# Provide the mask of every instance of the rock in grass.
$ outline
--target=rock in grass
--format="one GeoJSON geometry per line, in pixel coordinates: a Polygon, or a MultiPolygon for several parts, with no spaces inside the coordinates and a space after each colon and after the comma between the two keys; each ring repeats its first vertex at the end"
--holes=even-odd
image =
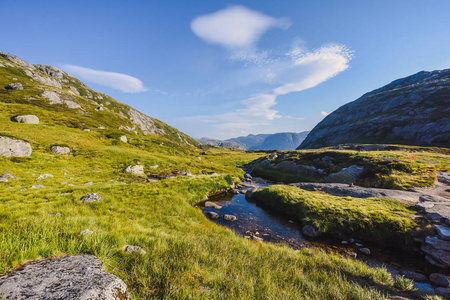
{"type": "Polygon", "coordinates": [[[44,188],[46,187],[42,185],[41,185],[34,185],[29,188],[35,189],[44,188]]]}
{"type": "Polygon", "coordinates": [[[94,232],[93,231],[88,229],[85,229],[83,230],[78,234],[82,236],[85,235],[92,235],[94,232]]]}
{"type": "Polygon", "coordinates": [[[140,175],[144,174],[144,167],[141,165],[129,165],[125,170],[126,173],[130,173],[136,175],[140,175]]]}
{"type": "Polygon", "coordinates": [[[10,84],[9,84],[5,87],[6,89],[17,90],[22,90],[24,89],[22,84],[20,83],[12,83],[10,84]]]}
{"type": "Polygon", "coordinates": [[[55,177],[51,174],[47,174],[49,173],[45,174],[42,174],[37,177],[38,180],[44,179],[52,177],[55,177]]]}
{"type": "Polygon", "coordinates": [[[207,212],[206,215],[209,219],[214,220],[215,220],[219,219],[219,215],[217,213],[213,212],[209,211],[211,212],[207,212]]]}
{"type": "Polygon", "coordinates": [[[129,142],[128,141],[127,137],[124,135],[120,137],[120,141],[124,142],[125,143],[129,142]]]}
{"type": "Polygon", "coordinates": [[[315,226],[311,225],[304,225],[302,229],[302,234],[307,236],[310,237],[317,237],[319,235],[319,231],[315,226]]]}
{"type": "Polygon", "coordinates": [[[237,219],[237,217],[233,215],[231,215],[225,214],[223,218],[224,218],[224,221],[231,222],[236,221],[237,219]]]}
{"type": "Polygon", "coordinates": [[[0,156],[4,156],[9,157],[13,156],[16,157],[23,157],[30,156],[32,152],[32,148],[30,144],[27,142],[23,140],[8,137],[0,136],[0,156]]]}
{"type": "Polygon", "coordinates": [[[87,203],[93,202],[97,202],[102,200],[102,198],[96,193],[91,193],[93,194],[88,194],[82,197],[81,199],[82,203],[89,202],[87,203]]]}
{"type": "Polygon", "coordinates": [[[19,115],[11,118],[11,121],[19,123],[30,124],[39,124],[39,119],[37,116],[33,115],[19,115]]]}
{"type": "Polygon", "coordinates": [[[51,147],[51,151],[56,154],[67,154],[71,152],[70,148],[65,146],[61,146],[55,145],[51,147]]]}
{"type": "Polygon", "coordinates": [[[430,280],[433,285],[440,287],[446,287],[450,286],[450,282],[448,278],[444,275],[439,273],[432,273],[429,277],[430,280]]]}
{"type": "Polygon", "coordinates": [[[0,295],[6,299],[79,299],[106,300],[121,299],[126,300],[131,299],[128,292],[126,284],[120,279],[104,270],[100,260],[96,257],[92,255],[75,255],[57,259],[50,259],[34,263],[15,271],[0,278],[0,295]]]}
{"type": "Polygon", "coordinates": [[[125,245],[123,248],[124,251],[130,254],[136,252],[140,254],[146,254],[147,252],[146,250],[139,246],[129,245],[125,245]]]}
{"type": "Polygon", "coordinates": [[[206,206],[204,207],[211,207],[217,209],[222,209],[222,206],[219,205],[215,203],[208,201],[206,201],[204,205],[206,206]]]}

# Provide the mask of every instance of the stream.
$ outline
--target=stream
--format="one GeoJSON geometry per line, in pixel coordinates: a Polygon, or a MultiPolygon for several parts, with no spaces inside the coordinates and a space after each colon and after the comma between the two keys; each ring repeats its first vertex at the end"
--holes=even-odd
{"type": "MultiPolygon", "coordinates": [[[[207,207],[202,210],[205,215],[210,211],[218,213],[220,218],[212,221],[218,224],[229,228],[239,235],[248,238],[261,239],[267,242],[287,244],[294,249],[299,249],[305,247],[319,249],[332,253],[347,255],[350,251],[357,254],[357,260],[363,261],[371,266],[384,266],[390,272],[395,275],[402,271],[412,271],[428,275],[435,272],[439,272],[444,273],[442,269],[435,267],[428,263],[424,257],[419,255],[407,254],[399,250],[382,248],[359,241],[344,241],[346,242],[328,237],[321,237],[311,238],[303,236],[301,232],[302,225],[299,222],[291,220],[287,217],[273,211],[246,199],[244,194],[240,193],[236,195],[227,193],[212,197],[208,200],[215,203],[223,207],[219,209],[211,207],[207,207]],[[226,214],[237,216],[237,221],[224,221],[223,216],[226,214]],[[359,249],[365,247],[370,248],[371,255],[363,255],[359,249]]],[[[269,186],[268,184],[250,184],[262,188],[269,186]]]]}

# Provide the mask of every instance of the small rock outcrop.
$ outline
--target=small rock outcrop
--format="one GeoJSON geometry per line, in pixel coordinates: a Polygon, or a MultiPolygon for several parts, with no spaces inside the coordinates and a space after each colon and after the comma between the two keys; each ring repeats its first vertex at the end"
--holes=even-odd
{"type": "Polygon", "coordinates": [[[10,83],[12,84],[8,84],[5,88],[7,89],[18,90],[22,90],[24,89],[22,84],[20,83],[10,83]]]}
{"type": "Polygon", "coordinates": [[[93,194],[88,194],[82,197],[81,199],[82,203],[88,202],[97,202],[102,200],[102,198],[96,193],[91,193],[93,194]]]}
{"type": "Polygon", "coordinates": [[[11,121],[19,123],[32,124],[39,124],[39,119],[37,116],[33,115],[19,115],[11,118],[11,121]]]}
{"type": "Polygon", "coordinates": [[[59,146],[55,145],[51,147],[51,151],[56,154],[67,154],[71,152],[70,148],[65,146],[59,146]]]}
{"type": "Polygon", "coordinates": [[[101,261],[96,257],[92,255],[75,255],[62,258],[45,260],[31,264],[22,269],[17,270],[0,278],[0,295],[6,299],[28,299],[32,300],[45,299],[80,299],[103,300],[113,300],[120,299],[127,300],[131,299],[125,283],[116,276],[104,271],[101,261]]]}
{"type": "Polygon", "coordinates": [[[18,157],[23,157],[30,156],[32,152],[32,148],[30,144],[24,140],[16,139],[8,137],[0,136],[0,156],[4,156],[9,157],[13,156],[18,157]]]}
{"type": "Polygon", "coordinates": [[[338,172],[330,174],[330,175],[325,178],[325,182],[342,183],[344,183],[348,184],[355,183],[358,179],[359,175],[363,172],[363,167],[359,167],[355,165],[352,165],[351,167],[345,168],[338,172]]]}
{"type": "Polygon", "coordinates": [[[125,170],[126,173],[130,173],[136,175],[143,175],[144,173],[144,169],[143,165],[129,165],[125,170]]]}

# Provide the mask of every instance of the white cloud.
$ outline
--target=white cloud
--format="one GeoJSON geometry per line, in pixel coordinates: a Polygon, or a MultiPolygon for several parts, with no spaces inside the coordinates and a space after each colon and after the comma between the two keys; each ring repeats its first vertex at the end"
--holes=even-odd
{"type": "Polygon", "coordinates": [[[109,87],[127,93],[135,93],[147,91],[142,82],[142,81],[137,78],[121,73],[101,71],[83,67],[72,65],[64,65],[62,68],[75,76],[87,81],[95,83],[100,85],[109,87]]]}
{"type": "Polygon", "coordinates": [[[259,12],[249,9],[243,6],[231,6],[222,10],[195,18],[191,23],[191,29],[195,34],[207,42],[220,45],[230,49],[242,48],[252,48],[264,33],[271,28],[279,28],[286,29],[290,27],[290,21],[284,18],[277,19],[259,12]]]}
{"type": "Polygon", "coordinates": [[[325,117],[329,115],[330,114],[324,111],[321,111],[321,116],[325,117]]]}
{"type": "MultiPolygon", "coordinates": [[[[271,81],[275,81],[278,85],[271,93],[263,94],[241,101],[241,105],[245,106],[230,113],[209,117],[208,121],[215,120],[219,128],[227,129],[254,128],[263,124],[265,125],[270,124],[270,121],[281,117],[276,110],[271,108],[277,104],[277,97],[294,92],[306,90],[326,81],[335,76],[349,67],[349,63],[352,57],[352,52],[342,45],[327,45],[315,50],[311,50],[295,48],[285,53],[284,60],[275,60],[268,65],[268,74],[271,81]]],[[[291,116],[284,116],[288,119],[295,119],[291,116]]],[[[326,116],[327,112],[322,112],[321,115],[326,116]]]]}

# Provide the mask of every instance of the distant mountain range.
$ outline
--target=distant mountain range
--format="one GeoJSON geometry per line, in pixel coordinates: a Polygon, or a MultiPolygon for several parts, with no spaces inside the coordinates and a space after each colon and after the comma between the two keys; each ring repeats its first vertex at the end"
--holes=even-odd
{"type": "Polygon", "coordinates": [[[450,147],[450,69],[427,72],[423,71],[411,76],[396,80],[389,84],[366,94],[354,101],[342,106],[316,125],[298,149],[311,149],[347,143],[378,144],[396,144],[429,146],[450,147]]]}
{"type": "Polygon", "coordinates": [[[206,138],[202,138],[199,140],[201,144],[228,147],[233,147],[245,150],[293,150],[297,148],[305,138],[308,135],[309,131],[306,131],[298,133],[287,132],[283,133],[267,134],[259,134],[255,135],[251,134],[247,136],[243,136],[235,138],[224,140],[218,140],[206,138]]]}

